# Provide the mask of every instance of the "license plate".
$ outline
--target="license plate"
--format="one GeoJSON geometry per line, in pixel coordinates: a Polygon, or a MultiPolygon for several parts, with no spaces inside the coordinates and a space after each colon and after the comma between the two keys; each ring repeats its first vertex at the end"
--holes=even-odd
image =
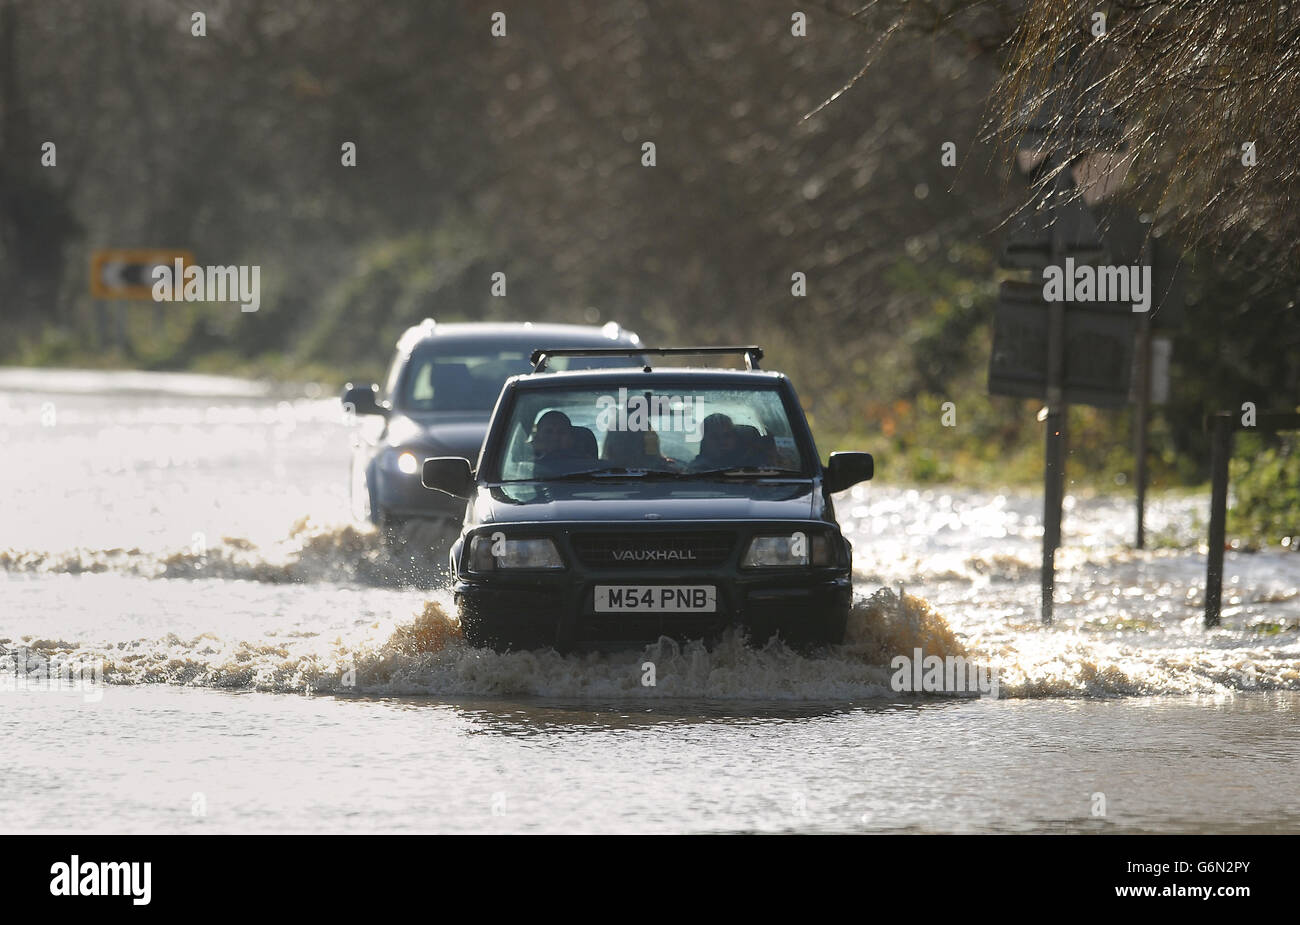
{"type": "Polygon", "coordinates": [[[717,611],[716,586],[595,586],[594,611],[601,613],[626,612],[689,612],[712,613],[717,611]]]}

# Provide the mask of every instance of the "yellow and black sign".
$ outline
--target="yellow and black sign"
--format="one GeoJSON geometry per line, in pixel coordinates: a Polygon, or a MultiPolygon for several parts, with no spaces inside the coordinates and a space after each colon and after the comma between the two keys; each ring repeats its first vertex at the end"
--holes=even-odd
{"type": "Polygon", "coordinates": [[[141,249],[109,249],[97,250],[92,253],[90,273],[90,289],[92,297],[102,299],[153,300],[152,292],[155,279],[153,271],[156,266],[162,265],[174,270],[178,260],[184,268],[194,263],[192,252],[174,249],[141,249]]]}

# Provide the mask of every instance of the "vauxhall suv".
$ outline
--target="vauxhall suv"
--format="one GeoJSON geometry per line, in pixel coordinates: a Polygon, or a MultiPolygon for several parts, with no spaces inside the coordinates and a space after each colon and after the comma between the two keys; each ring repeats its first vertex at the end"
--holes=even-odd
{"type": "Polygon", "coordinates": [[[873,475],[873,458],[867,453],[835,453],[822,465],[794,389],[784,374],[757,369],[762,352],[758,347],[636,349],[638,367],[542,374],[557,357],[631,357],[629,349],[536,351],[535,371],[506,381],[475,467],[464,457],[431,457],[421,465],[424,486],[468,502],[462,531],[451,549],[452,588],[463,632],[469,644],[504,649],[641,643],[665,636],[710,639],[737,624],[760,644],[777,634],[793,646],[841,643],[851,602],[851,548],[836,522],[831,495],[873,475]],[[705,353],[744,354],[747,369],[651,368],[647,356],[705,353]]]}
{"type": "MultiPolygon", "coordinates": [[[[420,483],[420,460],[428,456],[449,455],[476,458],[487,430],[489,417],[506,378],[532,369],[529,357],[535,348],[547,344],[568,347],[636,346],[639,338],[612,321],[602,327],[555,324],[513,323],[437,323],[427,318],[400,337],[384,386],[347,384],[342,397],[344,408],[358,417],[351,474],[351,497],[354,516],[376,523],[389,545],[427,552],[436,548],[441,559],[459,530],[464,514],[464,501],[424,489],[420,483]]],[[[622,364],[627,360],[573,357],[574,366],[622,364]]]]}

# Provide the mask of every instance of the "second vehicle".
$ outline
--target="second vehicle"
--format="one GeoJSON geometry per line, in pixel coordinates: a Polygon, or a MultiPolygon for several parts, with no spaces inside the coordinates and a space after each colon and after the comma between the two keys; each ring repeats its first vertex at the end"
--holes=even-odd
{"type": "MultiPolygon", "coordinates": [[[[612,322],[602,326],[520,323],[438,323],[428,319],[408,329],[400,338],[383,385],[347,385],[342,397],[344,408],[358,417],[350,481],[353,515],[377,524],[389,545],[417,551],[439,562],[445,560],[446,547],[458,532],[464,513],[464,500],[425,490],[420,481],[420,461],[431,456],[457,456],[476,460],[503,382],[513,375],[531,370],[530,353],[541,345],[579,348],[634,347],[640,343],[637,335],[612,322]]],[[[574,366],[611,365],[610,359],[574,358],[574,366]]]]}

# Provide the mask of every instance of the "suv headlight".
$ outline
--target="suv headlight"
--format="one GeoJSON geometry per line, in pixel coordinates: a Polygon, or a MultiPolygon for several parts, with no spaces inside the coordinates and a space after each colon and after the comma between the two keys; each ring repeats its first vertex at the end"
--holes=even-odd
{"type": "Polygon", "coordinates": [[[468,566],[470,571],[483,572],[500,569],[563,569],[563,563],[554,542],[548,538],[508,538],[499,533],[476,535],[471,542],[468,566]]]}
{"type": "Polygon", "coordinates": [[[741,567],[747,568],[818,566],[827,566],[833,563],[829,538],[826,534],[797,531],[787,534],[754,536],[741,562],[741,567]]]}

